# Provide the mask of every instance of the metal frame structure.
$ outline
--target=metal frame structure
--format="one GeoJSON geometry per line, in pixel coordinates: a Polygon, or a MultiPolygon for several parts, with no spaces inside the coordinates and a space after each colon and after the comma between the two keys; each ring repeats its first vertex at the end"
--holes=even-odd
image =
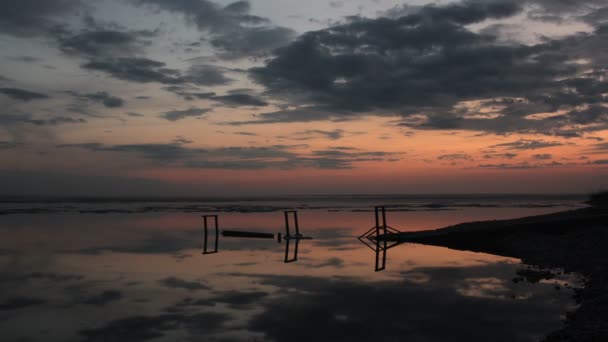
{"type": "MultiPolygon", "coordinates": [[[[305,240],[312,239],[312,237],[307,237],[301,234],[299,228],[299,222],[296,210],[284,210],[285,226],[285,234],[282,238],[286,241],[284,263],[290,263],[298,260],[298,254],[299,244],[301,240],[305,240]],[[290,224],[290,216],[293,216],[293,227],[295,230],[295,234],[291,235],[290,224]],[[295,247],[293,251],[293,254],[290,258],[290,245],[292,240],[294,240],[295,247]]],[[[202,254],[211,254],[218,253],[218,244],[219,236],[218,215],[203,215],[204,223],[204,235],[203,250],[202,254]],[[210,226],[208,221],[209,217],[214,219],[215,237],[214,249],[209,248],[209,230],[210,226]]],[[[220,234],[225,237],[245,238],[268,239],[274,239],[274,234],[270,233],[225,230],[220,234]]],[[[281,233],[277,233],[277,241],[281,243],[281,233]]]]}
{"type": "Polygon", "coordinates": [[[218,215],[203,215],[204,229],[204,235],[203,250],[202,254],[211,254],[218,253],[219,234],[218,215]],[[215,235],[214,248],[213,250],[209,250],[208,245],[208,218],[213,218],[214,220],[215,235]]]}
{"type": "Polygon", "coordinates": [[[384,206],[375,206],[375,226],[371,228],[366,232],[357,238],[375,253],[375,270],[376,272],[384,270],[386,267],[387,250],[398,245],[399,242],[386,240],[388,236],[399,233],[398,230],[387,225],[386,214],[386,210],[384,206]]]}

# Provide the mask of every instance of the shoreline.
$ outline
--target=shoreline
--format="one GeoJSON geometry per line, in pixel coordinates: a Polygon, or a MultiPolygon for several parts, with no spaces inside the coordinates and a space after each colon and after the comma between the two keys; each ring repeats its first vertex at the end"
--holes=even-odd
{"type": "Polygon", "coordinates": [[[577,273],[585,277],[585,285],[575,296],[580,305],[577,310],[568,314],[563,328],[547,335],[543,341],[608,341],[608,207],[590,207],[579,209],[516,219],[468,222],[429,231],[405,232],[392,235],[386,239],[403,243],[415,243],[445,247],[452,249],[486,253],[516,258],[527,264],[545,268],[560,268],[567,272],[577,273]]]}

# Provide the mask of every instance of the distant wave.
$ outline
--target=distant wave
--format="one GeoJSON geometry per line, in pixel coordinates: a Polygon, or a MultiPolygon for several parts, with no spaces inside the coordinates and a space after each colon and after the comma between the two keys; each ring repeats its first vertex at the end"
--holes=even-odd
{"type": "Polygon", "coordinates": [[[371,195],[331,196],[298,196],[255,198],[150,198],[24,198],[8,198],[0,199],[0,215],[19,214],[63,213],[78,213],[89,214],[175,212],[181,213],[202,212],[235,212],[244,213],[281,211],[287,209],[362,212],[372,211],[374,205],[384,205],[388,211],[427,211],[460,210],[467,208],[531,208],[576,207],[584,206],[585,197],[577,195],[432,195],[371,195]]]}

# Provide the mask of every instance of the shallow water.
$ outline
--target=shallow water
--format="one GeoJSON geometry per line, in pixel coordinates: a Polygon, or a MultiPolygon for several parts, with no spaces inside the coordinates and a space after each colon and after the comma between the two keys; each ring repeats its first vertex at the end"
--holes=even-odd
{"type": "MultiPolygon", "coordinates": [[[[534,283],[512,281],[523,266],[515,259],[420,245],[404,244],[388,250],[386,270],[374,273],[374,253],[355,238],[373,226],[373,213],[368,211],[372,204],[362,201],[355,209],[351,202],[345,210],[335,211],[336,205],[298,211],[301,232],[315,239],[300,241],[297,262],[284,263],[285,242],[220,237],[218,254],[201,255],[202,219],[197,212],[153,212],[93,214],[65,213],[17,214],[0,216],[0,329],[3,341],[416,341],[533,341],[561,327],[565,313],[574,308],[571,290],[563,285],[573,280],[568,277],[534,283]]],[[[510,204],[487,207],[451,205],[440,211],[391,211],[387,213],[389,225],[403,231],[430,229],[466,221],[516,217],[564,210],[561,205],[524,209],[522,203],[511,199],[510,204]]],[[[220,228],[276,233],[284,229],[282,211],[219,212],[220,228]]],[[[274,202],[275,207],[294,205],[274,202]]],[[[304,206],[320,207],[306,201],[304,206]]]]}

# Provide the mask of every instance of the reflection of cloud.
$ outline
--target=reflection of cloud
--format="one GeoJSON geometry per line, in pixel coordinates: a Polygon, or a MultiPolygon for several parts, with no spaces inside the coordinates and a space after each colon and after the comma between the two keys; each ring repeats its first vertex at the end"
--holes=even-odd
{"type": "Polygon", "coordinates": [[[270,275],[250,276],[258,278],[261,283],[282,288],[292,288],[300,291],[291,292],[280,299],[267,301],[264,305],[267,310],[250,320],[250,330],[266,333],[266,338],[278,341],[314,341],[319,340],[344,341],[401,340],[405,337],[413,337],[417,340],[432,341],[480,340],[487,341],[525,341],[537,338],[560,326],[556,312],[563,308],[568,299],[564,297],[554,297],[550,285],[521,288],[509,281],[503,282],[497,287],[496,281],[485,281],[489,279],[503,279],[514,273],[514,264],[491,264],[471,267],[421,268],[405,274],[406,282],[376,282],[372,284],[344,279],[339,280],[326,278],[270,275]],[[502,293],[532,292],[532,296],[525,301],[499,299],[495,296],[463,296],[460,290],[467,284],[470,290],[474,284],[482,293],[489,294],[497,288],[502,293]],[[381,332],[368,327],[382,326],[381,332]]]}
{"type": "Polygon", "coordinates": [[[145,341],[161,337],[167,332],[177,330],[181,328],[198,337],[212,333],[222,329],[224,324],[231,319],[229,315],[221,313],[198,313],[193,315],[175,314],[163,314],[156,316],[137,316],[129,317],[112,321],[98,328],[81,330],[80,334],[85,338],[84,341],[111,341],[115,342],[128,341],[145,341]]]}
{"type": "Polygon", "coordinates": [[[179,278],[171,276],[160,280],[158,282],[167,287],[174,288],[179,288],[186,289],[191,291],[200,290],[208,290],[211,288],[206,285],[202,284],[197,281],[189,281],[179,278]]]}
{"type": "Polygon", "coordinates": [[[31,306],[35,306],[40,305],[46,303],[46,300],[38,298],[21,296],[17,296],[8,299],[2,303],[0,303],[0,310],[4,311],[13,310],[19,309],[31,306]]]}
{"type": "Polygon", "coordinates": [[[247,307],[252,304],[257,303],[268,296],[268,293],[260,291],[252,292],[248,292],[229,291],[225,292],[221,292],[219,296],[212,298],[212,301],[228,304],[229,307],[236,309],[247,307]]]}
{"type": "Polygon", "coordinates": [[[300,263],[299,265],[306,267],[315,268],[327,267],[342,268],[344,267],[344,260],[336,257],[332,257],[317,263],[300,263]]]}
{"type": "Polygon", "coordinates": [[[121,291],[115,290],[106,290],[99,294],[94,296],[92,296],[83,301],[84,305],[85,304],[100,306],[104,306],[108,303],[122,299],[123,296],[121,291]]]}

